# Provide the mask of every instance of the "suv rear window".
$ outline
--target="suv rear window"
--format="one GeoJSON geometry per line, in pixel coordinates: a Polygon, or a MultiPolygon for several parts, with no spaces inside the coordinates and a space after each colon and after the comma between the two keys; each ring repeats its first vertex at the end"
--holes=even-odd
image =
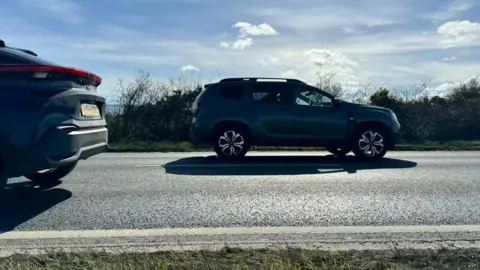
{"type": "Polygon", "coordinates": [[[227,85],[222,87],[219,93],[219,95],[220,97],[232,100],[241,100],[243,96],[244,92],[244,87],[241,85],[227,85]]]}

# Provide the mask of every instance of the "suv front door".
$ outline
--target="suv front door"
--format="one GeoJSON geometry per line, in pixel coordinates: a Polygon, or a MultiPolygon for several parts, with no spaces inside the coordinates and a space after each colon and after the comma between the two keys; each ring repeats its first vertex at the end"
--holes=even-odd
{"type": "Polygon", "coordinates": [[[309,132],[309,128],[302,125],[298,125],[298,117],[292,111],[294,107],[291,101],[291,90],[286,87],[286,83],[262,82],[256,82],[252,87],[249,97],[251,104],[247,109],[252,113],[253,125],[253,131],[256,143],[260,145],[295,145],[307,139],[309,132]]]}
{"type": "Polygon", "coordinates": [[[331,98],[325,93],[314,87],[307,85],[291,84],[289,87],[293,96],[291,113],[295,116],[295,125],[308,131],[308,134],[305,134],[306,139],[312,143],[327,144],[341,142],[345,137],[347,133],[348,123],[348,116],[346,111],[336,106],[331,98]]]}

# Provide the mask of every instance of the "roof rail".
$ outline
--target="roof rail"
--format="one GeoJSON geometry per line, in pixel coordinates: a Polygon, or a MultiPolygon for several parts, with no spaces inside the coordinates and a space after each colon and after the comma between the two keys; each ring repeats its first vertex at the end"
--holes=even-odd
{"type": "Polygon", "coordinates": [[[260,79],[269,80],[285,80],[286,82],[290,82],[306,84],[302,81],[297,79],[284,78],[266,77],[235,77],[233,78],[225,78],[219,81],[222,82],[229,82],[248,81],[253,81],[255,82],[260,79]]]}

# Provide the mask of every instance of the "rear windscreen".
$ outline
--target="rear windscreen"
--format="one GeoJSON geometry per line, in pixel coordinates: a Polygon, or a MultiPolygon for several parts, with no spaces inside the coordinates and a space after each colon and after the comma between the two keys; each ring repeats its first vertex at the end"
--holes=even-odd
{"type": "Polygon", "coordinates": [[[11,48],[6,47],[2,47],[1,49],[0,47],[0,64],[30,64],[49,65],[58,66],[58,65],[50,61],[31,55],[19,50],[11,48]]]}

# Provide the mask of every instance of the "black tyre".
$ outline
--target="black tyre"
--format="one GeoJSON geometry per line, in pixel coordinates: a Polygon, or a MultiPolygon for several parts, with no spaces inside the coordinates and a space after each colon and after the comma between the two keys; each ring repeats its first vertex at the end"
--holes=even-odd
{"type": "Polygon", "coordinates": [[[353,151],[356,157],[365,160],[378,160],[384,157],[387,151],[387,144],[389,139],[388,134],[384,128],[374,125],[366,126],[358,129],[353,138],[352,145],[353,151]]]}
{"type": "Polygon", "coordinates": [[[30,180],[36,185],[43,187],[53,186],[56,184],[63,178],[69,174],[73,171],[77,164],[77,162],[74,162],[74,163],[44,171],[33,173],[34,174],[25,175],[26,178],[30,180]]]}
{"type": "Polygon", "coordinates": [[[216,154],[222,159],[227,160],[235,160],[240,159],[244,157],[248,151],[251,145],[249,133],[246,129],[239,125],[226,125],[216,129],[213,135],[213,141],[216,154]]]}
{"type": "Polygon", "coordinates": [[[338,157],[343,157],[347,155],[351,150],[346,148],[341,148],[327,147],[326,150],[334,155],[338,157]]]}

